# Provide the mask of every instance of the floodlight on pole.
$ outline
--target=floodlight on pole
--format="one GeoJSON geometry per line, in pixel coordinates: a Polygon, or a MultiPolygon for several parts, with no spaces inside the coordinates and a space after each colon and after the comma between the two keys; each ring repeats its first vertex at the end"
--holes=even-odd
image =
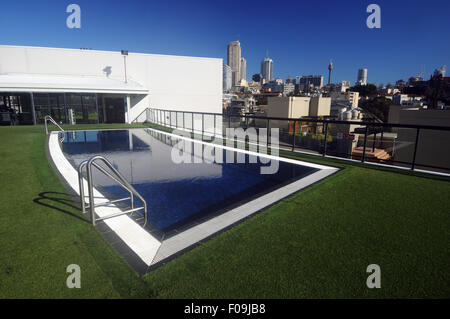
{"type": "Polygon", "coordinates": [[[124,58],[124,69],[125,83],[127,83],[127,79],[126,66],[126,56],[128,56],[128,50],[121,50],[121,53],[124,58]]]}

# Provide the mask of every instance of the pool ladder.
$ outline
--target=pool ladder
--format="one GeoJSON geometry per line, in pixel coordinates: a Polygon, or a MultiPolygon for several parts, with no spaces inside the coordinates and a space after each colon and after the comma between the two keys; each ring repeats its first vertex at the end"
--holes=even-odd
{"type": "Polygon", "coordinates": [[[78,167],[78,176],[79,182],[80,200],[83,214],[86,214],[86,209],[90,209],[90,216],[92,224],[95,226],[96,222],[97,221],[132,213],[142,210],[144,211],[144,216],[136,219],[136,221],[144,219],[143,227],[145,227],[147,222],[147,204],[144,199],[134,188],[113,166],[104,156],[96,155],[87,160],[83,161],[78,167]],[[96,205],[94,200],[92,170],[93,167],[111,179],[128,192],[131,196],[124,198],[103,202],[96,205]],[[130,200],[131,205],[131,209],[112,214],[102,217],[96,218],[95,209],[97,207],[120,202],[130,200]],[[85,167],[87,172],[88,194],[89,203],[86,206],[85,199],[84,186],[82,173],[85,167]],[[141,200],[144,205],[135,209],[134,205],[134,198],[135,196],[141,200]],[[97,163],[99,161],[103,163],[111,170],[112,174],[97,163]]]}
{"type": "Polygon", "coordinates": [[[49,121],[53,124],[57,126],[59,130],[62,134],[62,139],[61,137],[60,142],[63,142],[65,138],[65,133],[64,129],[50,116],[48,115],[44,117],[45,128],[46,134],[47,135],[49,134],[48,127],[48,121],[49,121]]]}

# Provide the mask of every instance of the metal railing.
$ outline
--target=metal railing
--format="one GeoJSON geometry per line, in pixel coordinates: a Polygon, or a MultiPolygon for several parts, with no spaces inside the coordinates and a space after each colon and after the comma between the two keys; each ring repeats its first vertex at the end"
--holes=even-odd
{"type": "Polygon", "coordinates": [[[222,136],[222,122],[224,116],[220,113],[212,113],[198,112],[184,111],[166,110],[150,108],[145,109],[146,113],[146,122],[164,125],[173,128],[177,128],[190,131],[193,133],[200,133],[203,135],[217,135],[219,132],[222,136]],[[210,117],[209,126],[207,122],[207,117],[210,117]],[[200,128],[195,124],[201,123],[200,128]]]}
{"type": "Polygon", "coordinates": [[[266,147],[270,147],[270,128],[279,128],[280,149],[330,157],[334,157],[366,163],[378,164],[414,170],[418,167],[422,169],[448,174],[450,170],[450,154],[445,146],[450,142],[450,126],[419,125],[371,122],[358,120],[343,120],[308,118],[286,118],[259,116],[248,114],[240,115],[182,111],[147,108],[146,121],[152,123],[172,128],[181,129],[201,135],[220,136],[227,140],[226,128],[264,128],[268,129],[266,147]],[[377,158],[384,150],[388,154],[388,159],[377,158]]]}
{"type": "Polygon", "coordinates": [[[61,142],[64,141],[65,136],[65,132],[64,130],[51,116],[47,115],[44,118],[45,127],[46,135],[50,134],[49,133],[48,129],[48,125],[47,122],[49,121],[53,124],[58,127],[59,130],[62,134],[62,138],[60,140],[61,142]]]}
{"type": "Polygon", "coordinates": [[[79,182],[80,200],[83,214],[85,214],[87,208],[89,208],[91,221],[94,227],[97,221],[119,216],[122,215],[136,212],[144,209],[144,222],[143,227],[145,227],[147,222],[147,204],[144,199],[134,188],[113,166],[104,156],[96,155],[87,160],[83,161],[78,167],[78,176],[79,182]],[[103,202],[96,205],[94,201],[92,167],[94,167],[99,171],[111,179],[115,182],[130,194],[129,197],[103,202]],[[120,202],[130,200],[131,209],[108,215],[100,218],[96,218],[95,213],[95,207],[104,206],[107,204],[111,204],[120,202]],[[86,205],[85,200],[85,196],[83,178],[82,174],[85,167],[87,172],[88,194],[89,203],[86,205]],[[142,201],[143,205],[142,207],[134,208],[134,195],[142,201]],[[98,164],[95,161],[102,161],[114,174],[114,175],[110,173],[98,164]]]}
{"type": "Polygon", "coordinates": [[[46,134],[48,135],[48,126],[47,122],[49,121],[53,124],[58,127],[58,128],[61,132],[65,132],[63,128],[49,115],[46,115],[44,118],[46,134]]]}
{"type": "MultiPolygon", "coordinates": [[[[149,108],[145,108],[145,109],[131,121],[131,124],[135,123],[139,123],[139,119],[141,119],[141,116],[145,113],[146,113],[145,116],[147,120],[149,110],[151,109],[149,108]]],[[[145,122],[144,120],[143,122],[145,122]]]]}

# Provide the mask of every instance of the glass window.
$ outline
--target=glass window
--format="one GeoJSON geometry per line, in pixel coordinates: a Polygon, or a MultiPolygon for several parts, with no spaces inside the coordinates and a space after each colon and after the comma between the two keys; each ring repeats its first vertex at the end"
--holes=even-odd
{"type": "Polygon", "coordinates": [[[46,115],[50,115],[49,102],[49,95],[45,93],[35,93],[34,96],[34,104],[36,117],[36,121],[39,125],[44,123],[44,118],[46,115]]]}
{"type": "Polygon", "coordinates": [[[31,106],[31,95],[29,94],[25,94],[18,96],[19,100],[20,110],[17,116],[20,125],[21,124],[33,124],[33,120],[31,106]]]}
{"type": "Polygon", "coordinates": [[[66,123],[66,117],[64,105],[64,95],[62,94],[49,94],[49,105],[51,114],[50,114],[55,121],[62,124],[62,123],[66,123]]]}
{"type": "Polygon", "coordinates": [[[73,116],[74,118],[75,124],[79,123],[83,123],[83,116],[81,99],[81,95],[79,94],[68,93],[67,95],[66,93],[67,112],[69,113],[71,111],[73,112],[73,116]]]}
{"type": "Polygon", "coordinates": [[[82,95],[83,115],[83,123],[98,123],[98,114],[97,109],[96,98],[95,94],[90,94],[88,95],[82,95]]]}
{"type": "Polygon", "coordinates": [[[104,123],[106,122],[104,116],[105,109],[104,111],[104,109],[102,95],[100,94],[97,95],[98,114],[99,119],[99,123],[104,123]]]}

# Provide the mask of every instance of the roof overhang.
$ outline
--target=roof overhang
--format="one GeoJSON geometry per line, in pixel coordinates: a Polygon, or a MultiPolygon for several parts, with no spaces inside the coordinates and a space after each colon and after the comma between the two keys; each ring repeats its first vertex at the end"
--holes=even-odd
{"type": "Polygon", "coordinates": [[[52,75],[18,74],[0,74],[0,92],[15,92],[19,93],[26,92],[41,92],[45,93],[50,92],[55,93],[59,92],[86,93],[98,93],[121,94],[146,95],[149,93],[148,89],[136,82],[129,79],[126,84],[123,80],[114,79],[106,77],[74,76],[52,75]]]}

